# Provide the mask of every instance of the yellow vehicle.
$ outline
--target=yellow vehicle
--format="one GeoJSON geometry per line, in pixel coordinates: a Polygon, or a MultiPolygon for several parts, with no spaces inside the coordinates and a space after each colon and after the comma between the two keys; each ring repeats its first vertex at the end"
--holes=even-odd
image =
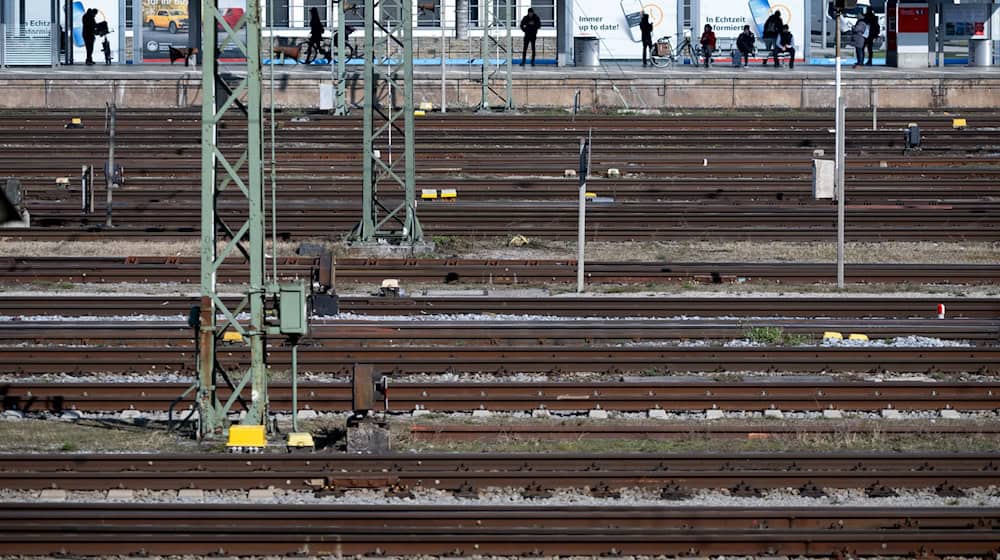
{"type": "Polygon", "coordinates": [[[188,14],[185,10],[173,9],[160,9],[148,17],[147,26],[149,30],[154,31],[158,28],[167,28],[171,34],[175,34],[180,30],[186,30],[188,27],[188,14]]]}

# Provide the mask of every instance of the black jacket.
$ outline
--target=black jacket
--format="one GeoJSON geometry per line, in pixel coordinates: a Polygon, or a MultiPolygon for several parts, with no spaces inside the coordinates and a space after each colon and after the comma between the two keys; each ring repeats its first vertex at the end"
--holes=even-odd
{"type": "Polygon", "coordinates": [[[539,17],[536,13],[525,14],[520,23],[520,28],[525,35],[531,36],[535,36],[541,27],[541,22],[539,17]]]}
{"type": "Polygon", "coordinates": [[[736,42],[738,50],[742,53],[751,53],[754,51],[755,41],[755,37],[752,32],[743,31],[738,37],[736,42]]]}
{"type": "Polygon", "coordinates": [[[779,11],[771,14],[765,22],[763,30],[763,38],[777,38],[782,30],[783,24],[779,11]]]}
{"type": "Polygon", "coordinates": [[[324,32],[325,32],[325,28],[320,18],[316,17],[311,19],[310,24],[310,38],[317,40],[321,39],[324,32]]]}
{"type": "Polygon", "coordinates": [[[869,33],[867,39],[866,37],[867,42],[873,42],[879,35],[881,31],[877,16],[873,11],[870,15],[866,12],[864,19],[865,22],[868,26],[869,33]]]}
{"type": "Polygon", "coordinates": [[[640,20],[641,37],[643,44],[652,45],[652,37],[653,25],[651,21],[647,19],[640,20]]]}
{"type": "Polygon", "coordinates": [[[82,34],[85,39],[89,38],[93,40],[96,36],[97,22],[96,24],[97,9],[89,9],[83,16],[81,21],[82,23],[82,34]]]}

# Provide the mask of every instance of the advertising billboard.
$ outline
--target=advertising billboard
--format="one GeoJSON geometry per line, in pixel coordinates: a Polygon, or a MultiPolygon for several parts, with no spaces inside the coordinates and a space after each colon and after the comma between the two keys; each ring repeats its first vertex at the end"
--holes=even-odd
{"type": "Polygon", "coordinates": [[[72,4],[72,29],[73,57],[75,64],[85,63],[87,56],[86,43],[83,33],[83,20],[89,10],[93,9],[97,10],[95,20],[98,26],[98,35],[95,39],[93,50],[93,63],[105,64],[107,57],[112,62],[118,62],[118,46],[119,0],[74,0],[72,4]],[[104,53],[104,44],[106,40],[108,55],[104,53]]]}
{"type": "Polygon", "coordinates": [[[600,58],[605,59],[642,59],[641,34],[639,24],[643,12],[649,13],[653,29],[653,40],[666,35],[675,36],[677,27],[676,0],[574,0],[573,5],[573,24],[575,37],[592,37],[600,39],[600,58]]]}
{"type": "MultiPolygon", "coordinates": [[[[142,30],[143,58],[144,62],[171,62],[171,48],[178,49],[187,47],[191,44],[189,35],[191,30],[189,18],[191,2],[200,2],[200,0],[142,0],[142,30]]],[[[217,0],[217,6],[223,20],[232,28],[246,13],[246,0],[217,0]]],[[[236,61],[245,59],[243,52],[231,41],[225,42],[226,33],[222,23],[216,22],[220,50],[219,59],[223,61],[236,61]]],[[[238,33],[239,41],[245,45],[246,39],[245,29],[238,33]]],[[[196,47],[200,42],[200,38],[193,43],[196,47]]],[[[184,62],[181,57],[177,61],[184,62]]]]}
{"type": "Polygon", "coordinates": [[[784,24],[788,25],[793,35],[798,57],[804,54],[803,47],[810,39],[805,30],[806,17],[804,0],[702,0],[699,6],[699,25],[694,31],[695,39],[700,36],[705,24],[711,24],[718,39],[735,40],[742,31],[745,24],[749,25],[758,38],[762,37],[764,23],[772,13],[779,12],[784,24]]]}
{"type": "Polygon", "coordinates": [[[188,47],[190,27],[188,5],[190,0],[142,0],[141,11],[141,17],[143,52],[143,61],[148,62],[170,62],[170,48],[184,48],[188,47]]]}

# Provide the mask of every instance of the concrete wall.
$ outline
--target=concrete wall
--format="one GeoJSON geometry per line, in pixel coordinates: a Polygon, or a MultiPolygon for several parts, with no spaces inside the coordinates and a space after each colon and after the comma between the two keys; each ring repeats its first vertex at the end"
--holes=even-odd
{"type": "MultiPolygon", "coordinates": [[[[668,79],[591,77],[549,78],[533,77],[514,80],[514,104],[519,108],[567,108],[572,106],[575,93],[579,90],[583,109],[651,109],[706,108],[733,110],[753,108],[807,109],[833,108],[833,88],[830,79],[810,78],[755,79],[750,77],[674,78],[668,79]]],[[[122,78],[102,79],[0,78],[0,108],[103,108],[106,102],[114,101],[122,108],[172,108],[196,106],[202,101],[200,72],[180,72],[169,78],[122,78]]],[[[990,109],[1000,106],[1000,77],[972,79],[945,78],[845,79],[845,93],[849,108],[867,108],[876,90],[880,109],[922,109],[941,108],[990,109]]],[[[279,107],[309,109],[318,108],[320,78],[293,74],[288,80],[276,83],[276,100],[279,107]]],[[[478,70],[469,73],[452,71],[447,83],[447,101],[450,109],[473,108],[479,105],[481,93],[478,70]]],[[[415,101],[440,104],[440,79],[422,77],[415,80],[415,101]]],[[[361,83],[356,80],[349,83],[348,94],[353,102],[360,103],[362,95],[361,83]]],[[[269,88],[265,80],[264,97],[268,104],[269,88]]],[[[496,89],[504,91],[501,83],[496,89]]]]}

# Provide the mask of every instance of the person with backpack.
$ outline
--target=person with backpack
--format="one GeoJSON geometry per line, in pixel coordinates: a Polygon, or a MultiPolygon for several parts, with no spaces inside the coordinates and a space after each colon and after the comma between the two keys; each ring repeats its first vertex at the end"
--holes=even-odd
{"type": "Polygon", "coordinates": [[[652,34],[653,26],[648,13],[643,12],[640,23],[641,36],[643,49],[642,53],[643,67],[647,66],[647,54],[652,51],[653,47],[652,34]]]}
{"type": "Polygon", "coordinates": [[[308,60],[312,60],[322,54],[329,59],[332,58],[330,51],[324,49],[322,43],[325,27],[319,15],[317,7],[310,8],[310,34],[308,42],[308,49],[311,53],[306,55],[308,60]]]}
{"type": "Polygon", "coordinates": [[[853,66],[854,69],[863,64],[864,60],[864,50],[867,40],[867,25],[863,19],[859,18],[853,26],[852,29],[851,45],[855,48],[856,56],[856,62],[853,66]]]}
{"type": "Polygon", "coordinates": [[[755,41],[756,39],[749,25],[744,25],[743,31],[738,37],[736,42],[737,48],[742,58],[742,66],[747,68],[749,56],[754,53],[755,41]]]}
{"type": "MultiPolygon", "coordinates": [[[[774,11],[767,19],[764,25],[762,37],[764,40],[766,52],[771,54],[775,49],[777,40],[783,28],[783,23],[780,12],[774,11]]],[[[768,56],[765,56],[763,63],[766,67],[768,60],[768,56]]]]}
{"type": "Polygon", "coordinates": [[[534,12],[532,8],[528,8],[527,12],[520,22],[520,28],[524,34],[522,53],[522,58],[520,64],[523,68],[525,64],[526,54],[530,43],[532,53],[531,66],[535,66],[536,44],[537,33],[542,25],[539,16],[534,12]]]}
{"type": "Polygon", "coordinates": [[[877,16],[869,5],[864,16],[864,20],[868,28],[868,31],[865,43],[865,48],[867,51],[867,60],[866,65],[871,66],[873,63],[873,53],[874,43],[877,39],[881,31],[877,16]]]}
{"type": "Polygon", "coordinates": [[[97,34],[97,25],[96,18],[100,12],[95,8],[91,8],[86,11],[82,17],[82,36],[85,44],[86,56],[85,65],[94,65],[93,56],[94,46],[97,34]]]}

